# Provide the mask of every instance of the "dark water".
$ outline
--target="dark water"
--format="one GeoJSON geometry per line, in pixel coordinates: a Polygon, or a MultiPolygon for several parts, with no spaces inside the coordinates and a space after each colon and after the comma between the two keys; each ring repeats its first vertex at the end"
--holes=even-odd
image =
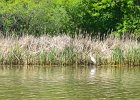
{"type": "Polygon", "coordinates": [[[140,68],[138,67],[128,68],[130,67],[116,67],[118,68],[112,67],[101,67],[81,66],[75,67],[77,66],[71,66],[63,67],[57,66],[53,67],[47,66],[24,66],[26,67],[20,66],[15,66],[11,67],[7,66],[1,66],[0,69],[0,100],[140,100],[140,68]]]}

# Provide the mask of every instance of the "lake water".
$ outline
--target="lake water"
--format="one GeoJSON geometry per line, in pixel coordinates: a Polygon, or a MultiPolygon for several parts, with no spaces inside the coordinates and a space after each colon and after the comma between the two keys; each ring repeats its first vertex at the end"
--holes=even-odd
{"type": "Polygon", "coordinates": [[[1,66],[0,69],[0,100],[140,100],[140,67],[112,67],[106,66],[102,67],[86,66],[53,66],[55,67],[49,66],[1,66]]]}

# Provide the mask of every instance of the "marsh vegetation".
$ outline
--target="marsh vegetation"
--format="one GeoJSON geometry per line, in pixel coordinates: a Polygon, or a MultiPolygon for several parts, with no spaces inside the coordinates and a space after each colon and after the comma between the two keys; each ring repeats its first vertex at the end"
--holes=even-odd
{"type": "Polygon", "coordinates": [[[52,37],[44,35],[39,37],[29,36],[28,35],[19,38],[15,37],[11,37],[3,38],[1,36],[0,43],[0,64],[19,64],[30,65],[35,64],[44,65],[48,65],[52,64],[61,65],[70,64],[68,65],[75,64],[85,64],[83,65],[91,64],[91,62],[89,54],[90,52],[95,55],[96,56],[94,56],[97,62],[97,65],[105,64],[118,65],[124,65],[122,64],[129,65],[140,65],[140,42],[139,44],[136,40],[124,39],[120,39],[113,37],[109,37],[101,42],[99,39],[92,39],[89,37],[83,38],[82,36],[78,36],[74,38],[65,35],[52,37]]]}
{"type": "Polygon", "coordinates": [[[89,55],[90,52],[94,54],[98,64],[117,64],[140,65],[140,23],[140,2],[137,0],[118,0],[120,1],[112,0],[72,0],[74,1],[68,0],[0,0],[0,31],[1,35],[0,40],[0,64],[28,64],[26,65],[36,64],[90,64],[90,60],[89,55]]]}

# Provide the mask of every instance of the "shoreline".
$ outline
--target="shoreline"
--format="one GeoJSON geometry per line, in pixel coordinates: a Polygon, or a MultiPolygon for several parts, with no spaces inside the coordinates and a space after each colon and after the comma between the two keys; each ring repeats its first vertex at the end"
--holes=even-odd
{"type": "Polygon", "coordinates": [[[139,43],[135,40],[128,40],[130,39],[123,40],[117,39],[119,38],[110,37],[105,40],[101,41],[98,39],[93,39],[92,41],[90,37],[83,38],[80,36],[73,38],[70,37],[65,35],[50,37],[46,35],[45,35],[38,37],[31,36],[26,35],[28,36],[23,36],[19,38],[11,37],[1,38],[0,41],[0,65],[76,65],[88,65],[92,64],[92,62],[90,58],[89,53],[93,53],[95,60],[96,58],[97,65],[116,65],[139,66],[140,64],[140,43],[139,43]]]}

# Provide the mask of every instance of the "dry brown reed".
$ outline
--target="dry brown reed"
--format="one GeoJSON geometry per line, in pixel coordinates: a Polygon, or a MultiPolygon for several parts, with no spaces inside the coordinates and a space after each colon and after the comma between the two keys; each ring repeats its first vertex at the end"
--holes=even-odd
{"type": "Polygon", "coordinates": [[[91,63],[90,59],[89,54],[91,51],[93,53],[95,58],[97,61],[97,65],[102,64],[119,64],[124,65],[122,64],[135,65],[140,65],[140,42],[139,44],[136,40],[124,39],[119,39],[114,37],[110,37],[102,41],[98,39],[92,39],[88,37],[84,38],[81,37],[83,36],[78,36],[74,38],[65,35],[52,37],[46,36],[35,37],[33,36],[28,35],[19,38],[13,37],[12,36],[4,38],[5,37],[1,37],[0,42],[0,64],[28,64],[26,65],[33,64],[83,64],[89,64],[91,63]]]}

